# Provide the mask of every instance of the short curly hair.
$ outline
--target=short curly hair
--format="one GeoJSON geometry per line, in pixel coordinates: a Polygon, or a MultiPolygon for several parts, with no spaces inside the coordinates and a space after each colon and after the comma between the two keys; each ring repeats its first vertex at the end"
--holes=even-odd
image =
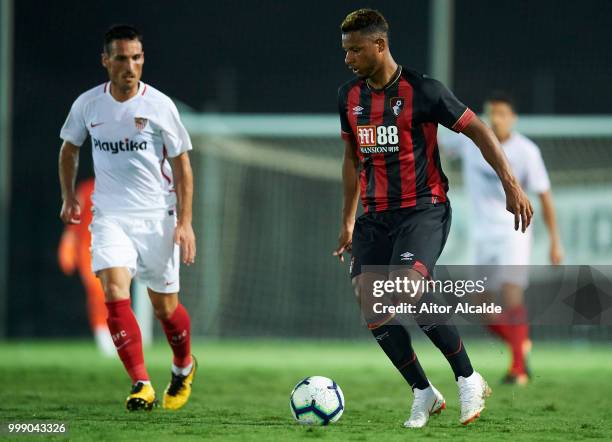
{"type": "Polygon", "coordinates": [[[389,26],[385,18],[379,11],[373,9],[363,8],[354,11],[348,14],[340,26],[342,33],[347,33],[357,31],[367,34],[381,33],[388,36],[389,26]]]}

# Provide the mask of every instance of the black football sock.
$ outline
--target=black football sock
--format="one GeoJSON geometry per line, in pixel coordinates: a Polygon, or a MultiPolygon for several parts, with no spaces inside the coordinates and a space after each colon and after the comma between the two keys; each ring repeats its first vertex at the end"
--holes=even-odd
{"type": "Polygon", "coordinates": [[[456,326],[448,324],[419,325],[420,327],[432,342],[443,354],[448,361],[455,375],[455,381],[459,376],[466,377],[471,375],[474,371],[456,326]]]}
{"type": "Polygon", "coordinates": [[[392,319],[388,323],[371,330],[377,342],[397,369],[412,388],[424,389],[428,387],[429,383],[419,362],[413,349],[410,336],[408,332],[403,326],[392,319]]]}

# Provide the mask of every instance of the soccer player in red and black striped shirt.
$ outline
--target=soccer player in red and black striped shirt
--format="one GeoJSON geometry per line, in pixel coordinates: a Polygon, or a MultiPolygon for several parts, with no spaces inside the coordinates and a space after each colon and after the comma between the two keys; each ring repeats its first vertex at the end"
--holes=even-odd
{"type": "MultiPolygon", "coordinates": [[[[343,251],[352,252],[350,273],[367,323],[380,346],[413,389],[414,399],[410,417],[405,423],[405,427],[423,427],[431,414],[440,412],[445,406],[444,396],[430,384],[412,348],[410,335],[393,314],[373,310],[372,286],[375,280],[402,278],[417,280],[430,277],[449,233],[451,218],[447,178],[442,171],[436,138],[438,123],[470,137],[499,176],[505,190],[508,210],[515,215],[515,229],[522,227],[523,233],[531,221],[533,210],[529,201],[515,178],[495,136],[466,105],[461,102],[441,82],[397,64],[389,51],[387,22],[379,12],[371,9],[360,9],[349,14],[342,23],[342,45],[346,53],[345,62],[357,77],[339,88],[339,110],[345,149],[343,169],[344,199],[343,217],[338,246],[334,253],[343,262],[343,251]],[[359,196],[365,213],[355,220],[359,196]],[[384,266],[382,271],[366,266],[384,266]]],[[[460,422],[466,424],[474,420],[484,408],[484,399],[490,390],[481,375],[473,369],[462,341],[455,326],[445,321],[423,323],[416,314],[417,323],[450,363],[458,385],[461,409],[460,422]]],[[[411,300],[419,302],[420,294],[411,300]]]]}

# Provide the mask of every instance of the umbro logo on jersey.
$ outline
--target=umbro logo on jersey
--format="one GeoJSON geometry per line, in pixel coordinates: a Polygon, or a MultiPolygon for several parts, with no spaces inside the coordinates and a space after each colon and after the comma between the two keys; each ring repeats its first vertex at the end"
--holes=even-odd
{"type": "Polygon", "coordinates": [[[390,99],[390,105],[393,112],[395,116],[399,116],[399,115],[403,109],[404,103],[404,98],[402,97],[394,97],[390,99]]]}
{"type": "Polygon", "coordinates": [[[105,123],[103,122],[96,123],[92,122],[90,124],[91,128],[94,128],[103,124],[105,123]]]}
{"type": "Polygon", "coordinates": [[[364,108],[358,105],[352,108],[353,114],[354,115],[361,115],[364,109],[364,108]]]}
{"type": "Polygon", "coordinates": [[[410,252],[405,252],[400,255],[402,261],[409,261],[413,259],[414,256],[415,255],[410,252]]]}
{"type": "Polygon", "coordinates": [[[116,154],[120,152],[134,151],[143,150],[147,150],[147,141],[143,141],[139,142],[138,141],[130,140],[127,138],[123,140],[115,142],[103,142],[93,137],[92,139],[93,148],[102,151],[111,152],[112,154],[116,154]]]}

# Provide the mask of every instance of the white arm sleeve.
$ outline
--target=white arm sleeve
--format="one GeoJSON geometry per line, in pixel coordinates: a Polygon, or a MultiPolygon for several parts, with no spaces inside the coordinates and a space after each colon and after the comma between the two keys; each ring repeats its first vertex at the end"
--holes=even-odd
{"type": "Polygon", "coordinates": [[[87,128],[83,113],[83,101],[80,96],[73,104],[65,122],[60,132],[60,138],[76,146],[81,146],[87,138],[88,134],[87,128]]]}
{"type": "Polygon", "coordinates": [[[168,158],[173,158],[192,149],[191,141],[188,133],[181,121],[178,111],[174,103],[170,101],[165,110],[161,125],[161,132],[168,154],[168,158]]]}

